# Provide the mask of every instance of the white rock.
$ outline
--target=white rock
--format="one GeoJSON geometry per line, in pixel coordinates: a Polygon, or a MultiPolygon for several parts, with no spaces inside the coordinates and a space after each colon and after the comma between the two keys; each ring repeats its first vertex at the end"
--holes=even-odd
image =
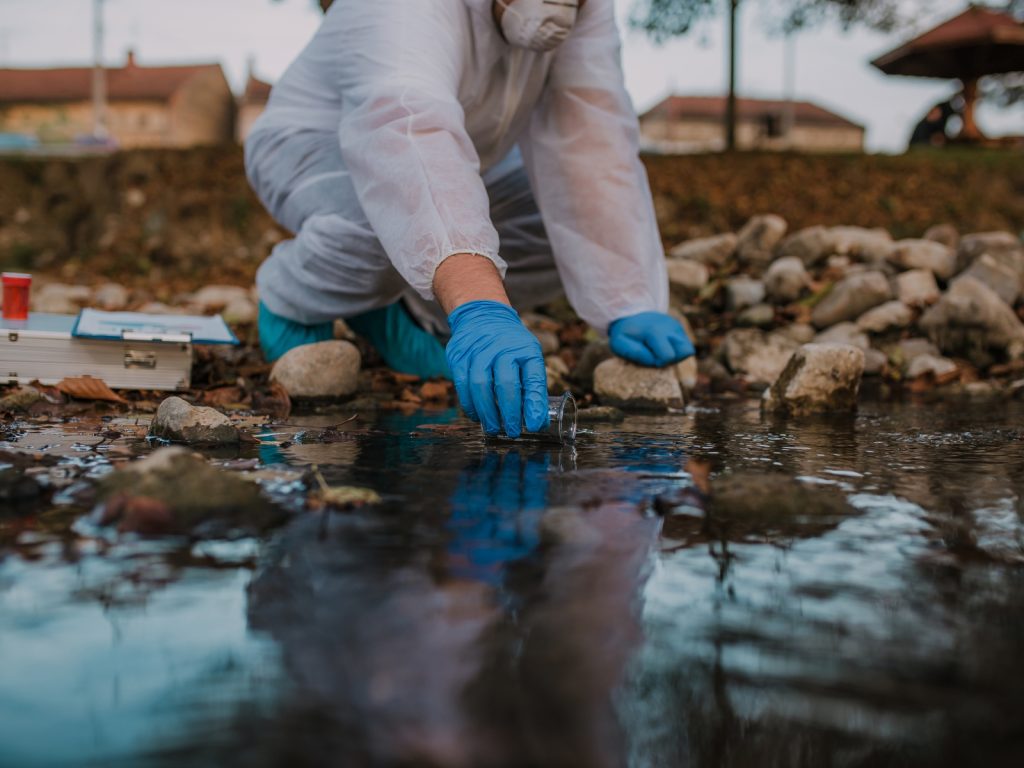
{"type": "Polygon", "coordinates": [[[785,367],[793,353],[799,346],[797,342],[781,334],[775,333],[767,334],[760,330],[740,328],[729,331],[726,335],[722,347],[723,359],[731,371],[753,383],[768,384],[776,379],[779,374],[785,367]]]}
{"type": "Polygon", "coordinates": [[[951,224],[946,223],[932,226],[923,234],[923,239],[930,240],[941,243],[952,249],[956,249],[959,243],[960,237],[958,230],[951,224]]]}
{"type": "Polygon", "coordinates": [[[219,312],[236,300],[244,299],[249,300],[249,289],[231,285],[210,285],[202,288],[189,298],[189,302],[205,313],[219,312]]]}
{"type": "Polygon", "coordinates": [[[948,247],[935,241],[919,239],[908,239],[897,241],[889,255],[889,260],[903,269],[928,269],[939,279],[948,279],[956,273],[956,253],[948,247]]]}
{"type": "Polygon", "coordinates": [[[868,310],[890,299],[892,295],[888,279],[881,271],[866,271],[849,275],[838,282],[813,310],[811,321],[818,328],[829,327],[843,321],[854,320],[868,310]]]}
{"type": "Polygon", "coordinates": [[[346,341],[331,340],[297,347],[289,351],[276,362],[271,370],[270,379],[282,384],[290,396],[299,398],[342,397],[353,394],[357,388],[361,359],[358,347],[346,341]]]}
{"type": "Polygon", "coordinates": [[[913,311],[902,301],[894,300],[885,303],[866,312],[857,319],[857,327],[866,332],[881,334],[892,329],[906,328],[913,322],[913,311]]]}
{"type": "Polygon", "coordinates": [[[737,237],[736,254],[740,263],[746,265],[765,265],[771,260],[773,251],[785,235],[788,228],[787,222],[781,217],[771,214],[753,216],[739,232],[737,237]]]}
{"type": "Polygon", "coordinates": [[[910,338],[901,340],[895,344],[886,348],[893,361],[905,373],[910,363],[918,357],[925,355],[932,356],[940,356],[940,351],[930,340],[922,338],[910,338]]]}
{"type": "Polygon", "coordinates": [[[856,408],[860,384],[864,372],[865,356],[863,351],[853,346],[840,344],[808,344],[800,348],[793,356],[786,368],[765,394],[763,406],[766,411],[794,415],[822,412],[835,412],[850,411],[856,408]]]}
{"type": "Polygon", "coordinates": [[[965,276],[955,282],[939,301],[922,316],[919,325],[945,354],[962,354],[980,367],[990,362],[984,350],[993,350],[1014,359],[1024,356],[1024,325],[1013,311],[995,292],[973,277],[965,276]]]}
{"type": "Polygon", "coordinates": [[[906,367],[906,376],[910,379],[914,379],[924,375],[929,374],[937,378],[953,373],[957,370],[956,364],[948,358],[927,354],[923,354],[914,358],[906,367]]]}
{"type": "Polygon", "coordinates": [[[854,346],[866,352],[870,347],[869,337],[859,328],[858,324],[847,321],[836,325],[820,333],[812,341],[819,344],[828,343],[836,343],[854,346]]]}
{"type": "Polygon", "coordinates": [[[557,355],[552,354],[545,357],[545,367],[547,379],[547,387],[549,394],[555,395],[559,395],[568,389],[568,385],[567,380],[570,372],[568,366],[564,360],[557,355]]]}
{"type": "Polygon", "coordinates": [[[764,300],[766,292],[764,283],[744,275],[741,275],[728,280],[725,287],[727,307],[734,312],[760,303],[764,300]]]}
{"type": "Polygon", "coordinates": [[[776,253],[781,257],[797,257],[807,266],[812,266],[824,260],[835,253],[835,238],[831,230],[822,226],[813,226],[794,233],[781,242],[776,253]]]}
{"type": "Polygon", "coordinates": [[[878,375],[882,373],[888,364],[888,359],[886,355],[879,350],[870,347],[865,353],[865,364],[864,375],[878,375]]]}
{"type": "Polygon", "coordinates": [[[995,256],[1006,252],[1019,251],[1022,247],[1021,240],[1011,232],[1003,231],[991,231],[993,232],[973,233],[962,236],[957,249],[957,258],[959,269],[966,269],[975,259],[984,254],[995,256]]]}
{"type": "Polygon", "coordinates": [[[690,393],[696,388],[698,382],[699,368],[698,358],[694,355],[676,364],[675,369],[676,376],[685,394],[690,393]]]}
{"type": "Polygon", "coordinates": [[[862,261],[875,264],[884,261],[893,247],[893,240],[890,234],[884,229],[872,229],[850,226],[839,226],[831,228],[831,232],[835,253],[847,256],[862,261]]]}
{"type": "Polygon", "coordinates": [[[1012,308],[1020,294],[1020,282],[1017,273],[1010,267],[1000,262],[992,255],[985,253],[978,257],[956,280],[971,277],[978,280],[992,290],[1012,308]]]}
{"type": "Polygon", "coordinates": [[[225,415],[212,408],[192,406],[181,398],[172,396],[162,401],[150,426],[150,435],[173,441],[192,444],[215,445],[237,444],[240,440],[240,435],[237,429],[225,415]]]}
{"type": "Polygon", "coordinates": [[[555,354],[560,350],[560,344],[559,339],[556,333],[550,330],[540,328],[531,330],[531,331],[541,345],[542,352],[545,356],[555,354]]]}
{"type": "Polygon", "coordinates": [[[252,324],[257,321],[258,311],[257,305],[247,296],[234,299],[220,312],[225,322],[239,325],[252,324]]]}
{"type": "Polygon", "coordinates": [[[673,258],[666,261],[669,282],[671,287],[679,290],[686,295],[696,293],[706,286],[710,278],[709,270],[703,263],[689,259],[677,259],[673,258]]]}
{"type": "Polygon", "coordinates": [[[806,323],[794,323],[775,331],[779,334],[791,339],[800,345],[812,342],[817,333],[814,327],[806,323]]]}
{"type": "Polygon", "coordinates": [[[98,286],[93,293],[91,303],[95,306],[108,311],[117,311],[124,310],[128,305],[130,298],[129,290],[120,284],[112,283],[108,283],[98,286]]]}
{"type": "Polygon", "coordinates": [[[927,306],[937,301],[941,294],[935,276],[929,269],[914,269],[903,272],[896,276],[897,295],[900,301],[909,306],[919,308],[927,306]]]}
{"type": "Polygon", "coordinates": [[[657,369],[638,366],[618,358],[612,358],[599,364],[594,372],[594,391],[601,403],[628,409],[647,409],[662,410],[683,405],[683,392],[674,367],[657,369]]]}
{"type": "Polygon", "coordinates": [[[738,239],[736,234],[726,233],[710,237],[699,238],[686,241],[677,245],[670,250],[669,255],[673,258],[694,260],[709,266],[716,267],[721,266],[734,254],[738,239]]]}
{"type": "Polygon", "coordinates": [[[92,298],[92,290],[87,286],[56,283],[48,283],[43,285],[37,290],[33,290],[30,295],[30,305],[33,312],[61,314],[77,314],[80,309],[88,305],[92,298]]]}
{"type": "Polygon", "coordinates": [[[767,296],[772,302],[783,304],[797,300],[810,283],[810,276],[807,271],[802,260],[796,257],[786,257],[775,260],[763,276],[767,296]]]}
{"type": "Polygon", "coordinates": [[[745,309],[739,314],[736,321],[738,326],[768,327],[774,324],[775,318],[775,310],[771,305],[762,303],[756,304],[745,309]]]}

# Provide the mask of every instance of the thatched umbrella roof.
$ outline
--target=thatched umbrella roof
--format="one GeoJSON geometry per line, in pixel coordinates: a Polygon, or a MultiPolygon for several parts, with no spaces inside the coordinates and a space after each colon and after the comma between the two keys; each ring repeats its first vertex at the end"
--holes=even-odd
{"type": "Polygon", "coordinates": [[[981,6],[971,6],[966,11],[870,62],[886,74],[970,81],[984,76],[1024,70],[1024,25],[1005,13],[981,6]]]}

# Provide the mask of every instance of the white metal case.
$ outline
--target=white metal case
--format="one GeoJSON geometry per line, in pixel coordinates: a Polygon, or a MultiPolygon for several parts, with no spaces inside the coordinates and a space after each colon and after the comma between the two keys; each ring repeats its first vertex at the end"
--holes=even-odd
{"type": "Polygon", "coordinates": [[[161,335],[124,333],[122,339],[100,340],[72,336],[77,316],[32,313],[26,321],[0,320],[0,383],[29,383],[35,380],[51,386],[65,378],[86,375],[101,379],[111,388],[173,391],[187,389],[190,385],[192,358],[191,337],[186,334],[169,334],[161,335]]]}

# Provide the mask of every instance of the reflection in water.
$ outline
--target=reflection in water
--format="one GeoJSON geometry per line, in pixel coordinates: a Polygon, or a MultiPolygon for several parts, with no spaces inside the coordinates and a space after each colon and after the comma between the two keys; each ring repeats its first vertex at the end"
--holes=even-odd
{"type": "Polygon", "coordinates": [[[182,555],[171,542],[103,543],[37,532],[0,556],[0,766],[132,765],[219,766],[449,765],[454,766],[919,766],[1024,764],[1024,506],[1024,407],[871,406],[855,418],[764,421],[748,403],[668,417],[639,417],[583,435],[575,454],[528,441],[485,444],[476,427],[428,428],[423,414],[385,416],[368,425],[351,424],[323,439],[323,419],[257,449],[264,460],[302,469],[316,463],[331,484],[373,487],[385,498],[381,507],[344,514],[299,514],[267,542],[207,543],[182,555]],[[739,472],[750,479],[727,515],[709,518],[684,469],[689,455],[708,460],[718,476],[739,472]],[[811,510],[790,482],[836,490],[843,503],[811,510]],[[655,496],[681,501],[666,521],[644,513],[655,496]]]}

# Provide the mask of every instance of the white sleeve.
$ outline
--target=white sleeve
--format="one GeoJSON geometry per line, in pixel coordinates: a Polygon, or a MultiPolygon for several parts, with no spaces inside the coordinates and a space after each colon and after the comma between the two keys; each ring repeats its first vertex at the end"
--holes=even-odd
{"type": "Polygon", "coordinates": [[[491,222],[487,192],[480,175],[479,158],[465,128],[463,111],[456,95],[468,43],[464,5],[440,0],[339,0],[325,22],[337,25],[337,53],[340,63],[342,116],[339,128],[340,150],[365,214],[392,263],[407,282],[424,298],[433,298],[432,283],[436,266],[453,253],[472,252],[492,259],[504,277],[506,266],[498,254],[498,236],[491,222]]]}
{"type": "Polygon", "coordinates": [[[615,319],[646,311],[668,311],[668,285],[663,253],[645,168],[639,160],[639,129],[637,117],[625,89],[612,0],[590,0],[580,12],[576,27],[557,52],[549,81],[521,143],[525,163],[552,246],[555,260],[571,304],[585,321],[603,333],[615,319]]]}

